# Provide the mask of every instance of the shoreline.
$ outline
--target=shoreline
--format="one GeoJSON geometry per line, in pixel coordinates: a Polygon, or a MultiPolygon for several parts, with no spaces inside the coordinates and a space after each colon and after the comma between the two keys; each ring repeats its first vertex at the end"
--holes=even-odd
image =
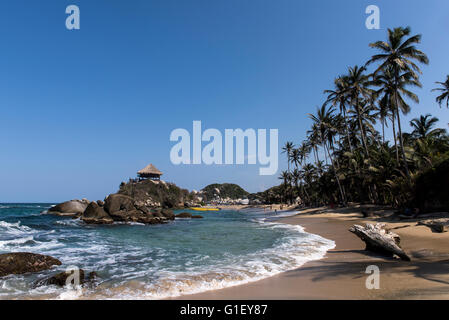
{"type": "Polygon", "coordinates": [[[449,245],[449,233],[434,233],[426,226],[416,226],[416,222],[402,221],[389,221],[382,218],[363,218],[358,207],[341,209],[318,208],[301,210],[296,215],[280,218],[279,222],[302,226],[306,232],[319,235],[336,243],[336,247],[328,251],[322,259],[308,262],[298,268],[271,277],[241,285],[194,294],[180,296],[172,299],[211,300],[236,300],[259,299],[288,300],[311,299],[346,299],[350,300],[369,299],[449,299],[449,245]],[[403,249],[412,257],[411,263],[367,252],[362,241],[348,231],[349,227],[355,224],[375,223],[381,221],[400,236],[403,249]],[[380,289],[368,290],[365,285],[367,277],[366,268],[371,265],[379,266],[380,273],[380,289]]]}

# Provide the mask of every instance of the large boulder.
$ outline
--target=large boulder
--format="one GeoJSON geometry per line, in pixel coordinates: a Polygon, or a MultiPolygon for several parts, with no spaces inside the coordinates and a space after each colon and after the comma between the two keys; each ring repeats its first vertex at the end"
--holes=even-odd
{"type": "MultiPolygon", "coordinates": [[[[148,224],[164,223],[167,219],[161,211],[160,215],[154,212],[150,212],[146,207],[139,204],[136,204],[133,198],[126,195],[120,194],[111,194],[106,198],[105,202],[104,209],[109,216],[115,221],[136,222],[148,224]]],[[[168,211],[166,214],[169,215],[168,211]]]]}
{"type": "Polygon", "coordinates": [[[18,253],[10,253],[0,254],[0,277],[2,277],[11,274],[22,274],[30,272],[38,272],[49,269],[53,266],[57,265],[61,265],[61,261],[53,257],[44,255],[30,253],[20,252],[18,253]]]}
{"type": "Polygon", "coordinates": [[[91,202],[86,209],[82,215],[81,218],[85,223],[94,224],[110,224],[114,221],[110,215],[96,202],[91,202]]]}
{"type": "Polygon", "coordinates": [[[113,217],[117,214],[120,218],[123,214],[119,212],[125,211],[130,211],[135,210],[134,200],[133,198],[126,195],[118,194],[111,194],[106,198],[104,208],[107,213],[113,217]]]}
{"type": "Polygon", "coordinates": [[[85,199],[81,200],[72,200],[65,202],[59,204],[49,209],[48,212],[54,214],[62,216],[75,216],[83,214],[89,204],[89,201],[85,199]]]}

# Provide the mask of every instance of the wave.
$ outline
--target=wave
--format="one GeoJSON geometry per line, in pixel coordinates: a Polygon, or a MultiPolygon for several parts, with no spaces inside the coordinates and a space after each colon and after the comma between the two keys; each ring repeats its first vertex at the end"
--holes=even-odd
{"type": "Polygon", "coordinates": [[[19,221],[15,223],[11,223],[4,221],[0,221],[0,230],[4,233],[12,235],[20,235],[27,234],[35,232],[36,231],[27,226],[21,225],[21,222],[19,221]]]}
{"type": "Polygon", "coordinates": [[[310,261],[322,259],[328,250],[335,248],[335,242],[313,234],[306,233],[301,226],[290,225],[275,223],[267,223],[266,227],[287,229],[295,234],[282,238],[274,247],[260,250],[244,256],[226,256],[222,263],[192,268],[185,272],[161,271],[159,279],[153,283],[135,280],[136,276],[145,276],[148,271],[132,271],[127,275],[121,275],[125,278],[129,277],[134,279],[123,282],[117,286],[104,288],[84,295],[81,299],[161,299],[209,291],[240,285],[264,279],[280,273],[295,269],[310,261]]]}
{"type": "Polygon", "coordinates": [[[39,241],[35,240],[33,236],[28,236],[28,237],[12,239],[10,240],[0,240],[0,250],[12,252],[25,251],[32,251],[37,252],[37,251],[53,249],[64,246],[55,239],[50,240],[52,241],[39,241]]]}

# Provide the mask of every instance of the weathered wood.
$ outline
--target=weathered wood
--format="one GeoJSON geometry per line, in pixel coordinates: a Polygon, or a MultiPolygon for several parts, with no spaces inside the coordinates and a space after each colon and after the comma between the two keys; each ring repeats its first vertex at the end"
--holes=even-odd
{"type": "Polygon", "coordinates": [[[406,261],[410,261],[410,257],[406,254],[400,246],[400,237],[396,234],[392,232],[388,231],[384,229],[385,224],[379,224],[374,225],[367,223],[365,227],[358,225],[354,225],[348,230],[358,236],[360,239],[366,243],[366,250],[378,252],[386,253],[390,255],[395,255],[406,261]]]}
{"type": "Polygon", "coordinates": [[[449,230],[449,219],[445,218],[447,219],[432,219],[421,221],[418,222],[418,225],[423,225],[428,227],[433,231],[437,233],[441,233],[446,232],[449,230]]]}

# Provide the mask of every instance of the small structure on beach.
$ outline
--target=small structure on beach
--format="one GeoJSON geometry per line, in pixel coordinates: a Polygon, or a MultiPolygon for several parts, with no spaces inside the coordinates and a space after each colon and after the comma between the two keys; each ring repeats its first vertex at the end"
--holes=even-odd
{"type": "Polygon", "coordinates": [[[145,180],[149,179],[151,180],[155,180],[159,181],[161,176],[163,173],[159,170],[152,164],[150,164],[146,166],[146,167],[139,171],[137,173],[139,180],[145,180]]]}

